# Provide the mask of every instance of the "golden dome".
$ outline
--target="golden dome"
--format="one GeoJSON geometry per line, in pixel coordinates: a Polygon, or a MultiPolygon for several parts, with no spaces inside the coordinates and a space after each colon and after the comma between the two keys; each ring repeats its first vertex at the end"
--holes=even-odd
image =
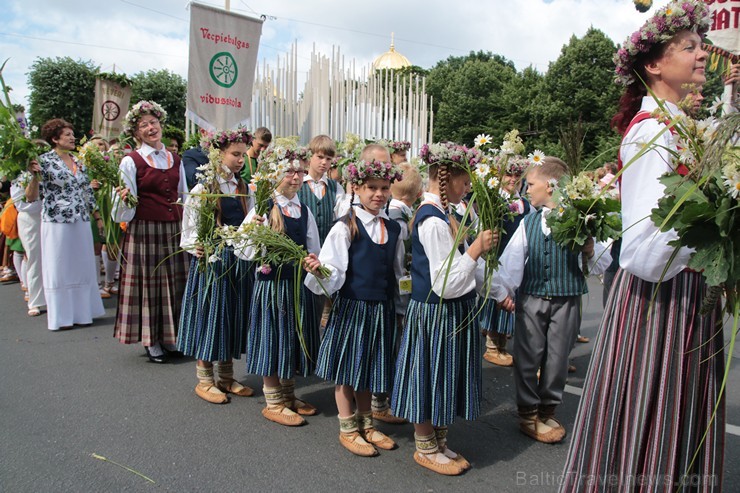
{"type": "Polygon", "coordinates": [[[403,55],[395,51],[393,39],[393,32],[389,51],[385,52],[374,60],[373,65],[373,69],[378,70],[388,69],[395,70],[410,66],[411,66],[411,62],[403,55]]]}

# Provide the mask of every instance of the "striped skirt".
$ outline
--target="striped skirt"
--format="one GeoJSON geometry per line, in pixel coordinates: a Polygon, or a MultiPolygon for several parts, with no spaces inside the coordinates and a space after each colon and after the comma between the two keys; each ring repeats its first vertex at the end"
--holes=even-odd
{"type": "Polygon", "coordinates": [[[186,255],[179,246],[180,236],[180,222],[145,221],[134,219],[128,226],[122,249],[122,261],[119,300],[114,335],[122,343],[129,344],[141,341],[146,346],[159,342],[165,344],[176,344],[177,330],[184,290],[187,278],[188,266],[186,255]]]}
{"type": "Polygon", "coordinates": [[[717,402],[724,362],[722,323],[719,309],[706,318],[697,314],[705,289],[702,275],[685,271],[658,286],[640,279],[620,269],[609,296],[586,379],[568,454],[561,491],[630,491],[634,488],[643,491],[681,491],[685,485],[693,491],[719,491],[721,487],[724,449],[725,417],[724,401],[719,404],[715,420],[709,424],[717,402]],[[706,440],[700,445],[706,431],[706,440]]]}
{"type": "Polygon", "coordinates": [[[475,300],[451,302],[440,304],[423,303],[412,299],[409,304],[396,366],[391,404],[394,414],[415,423],[430,421],[435,426],[446,426],[455,421],[456,415],[469,420],[476,419],[480,413],[481,387],[481,340],[474,317],[475,311],[475,300]]]}
{"type": "Polygon", "coordinates": [[[246,350],[246,336],[248,328],[248,308],[251,298],[255,272],[252,262],[239,259],[233,254],[233,248],[226,247],[221,253],[219,261],[208,263],[206,271],[200,272],[198,258],[192,257],[181,311],[177,349],[187,355],[205,361],[225,361],[240,357],[246,350]]]}
{"type": "Polygon", "coordinates": [[[347,299],[337,295],[334,300],[318,355],[316,374],[323,379],[331,381],[338,385],[348,385],[357,391],[388,392],[390,388],[393,365],[393,351],[395,314],[392,301],[364,301],[347,299]]]}
{"type": "Polygon", "coordinates": [[[255,281],[250,311],[251,315],[246,347],[247,373],[265,376],[276,375],[283,379],[292,378],[296,375],[309,376],[315,371],[319,344],[319,318],[321,314],[315,301],[315,295],[301,284],[299,288],[299,302],[296,308],[294,287],[296,282],[292,278],[283,280],[263,280],[259,279],[255,281]],[[298,324],[299,316],[301,321],[300,334],[298,324]]]}
{"type": "Polygon", "coordinates": [[[496,301],[490,298],[481,308],[480,304],[483,302],[479,300],[478,311],[479,309],[478,321],[481,328],[499,334],[511,335],[514,333],[515,319],[515,313],[504,310],[499,310],[496,305],[496,301]]]}

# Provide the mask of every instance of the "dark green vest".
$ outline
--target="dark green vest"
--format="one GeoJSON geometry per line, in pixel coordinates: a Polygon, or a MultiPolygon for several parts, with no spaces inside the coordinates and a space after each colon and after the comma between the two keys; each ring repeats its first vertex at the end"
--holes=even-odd
{"type": "Polygon", "coordinates": [[[336,200],[337,182],[329,178],[326,192],[323,198],[318,199],[305,181],[297,193],[301,203],[306,204],[313,214],[317,224],[320,240],[320,244],[323,245],[325,239],[334,224],[334,208],[336,200]]]}
{"type": "Polygon", "coordinates": [[[520,289],[524,293],[541,297],[570,296],[580,296],[588,291],[584,276],[580,268],[578,255],[570,250],[555,243],[551,235],[545,236],[541,228],[542,214],[542,209],[536,213],[530,214],[523,219],[528,247],[528,258],[525,266],[523,280],[520,289]]]}

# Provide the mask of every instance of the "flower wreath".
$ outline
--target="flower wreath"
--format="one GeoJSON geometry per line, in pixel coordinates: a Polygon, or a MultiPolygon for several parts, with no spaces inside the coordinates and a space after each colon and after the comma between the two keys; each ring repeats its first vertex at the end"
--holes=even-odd
{"type": "Polygon", "coordinates": [[[141,117],[148,114],[156,117],[160,122],[160,124],[164,124],[167,117],[167,113],[157,102],[142,100],[135,104],[127,113],[124,118],[124,133],[128,134],[133,136],[135,130],[141,117]]]}
{"type": "Polygon", "coordinates": [[[311,159],[312,153],[310,149],[306,146],[297,146],[294,151],[295,155],[299,160],[304,161],[308,161],[311,159]]]}
{"type": "Polygon", "coordinates": [[[505,174],[515,176],[520,176],[524,174],[531,164],[530,160],[520,155],[514,155],[510,156],[506,164],[505,174]]]}
{"type": "Polygon", "coordinates": [[[408,141],[389,141],[386,146],[391,150],[391,154],[400,152],[404,152],[404,153],[409,151],[411,147],[411,143],[408,141]]]}
{"type": "Polygon", "coordinates": [[[271,146],[261,153],[258,159],[258,167],[262,172],[274,174],[282,176],[289,170],[298,170],[302,169],[302,165],[299,159],[299,156],[294,147],[288,147],[281,145],[271,146]]]}
{"type": "Polygon", "coordinates": [[[201,140],[200,145],[202,149],[205,153],[209,153],[211,149],[215,149],[220,150],[225,149],[229,145],[236,142],[243,143],[248,146],[252,144],[253,137],[252,133],[244,127],[238,127],[237,129],[225,130],[218,132],[210,132],[201,140]]]}
{"type": "Polygon", "coordinates": [[[471,148],[451,142],[435,143],[430,145],[426,144],[422,147],[419,154],[421,159],[430,166],[445,163],[458,167],[474,169],[480,163],[482,155],[480,150],[476,148],[471,148]]]}
{"type": "Polygon", "coordinates": [[[387,180],[391,182],[402,180],[402,173],[399,167],[389,162],[378,161],[373,159],[369,161],[361,160],[351,163],[344,167],[343,176],[348,182],[358,185],[363,184],[365,180],[376,179],[387,180]]]}
{"type": "Polygon", "coordinates": [[[614,57],[616,77],[615,82],[626,87],[635,82],[634,64],[639,54],[649,52],[655,45],[667,42],[680,31],[691,30],[702,36],[709,30],[711,20],[707,6],[703,2],[696,0],[675,0],[659,10],[637,31],[627,38],[614,57]]]}

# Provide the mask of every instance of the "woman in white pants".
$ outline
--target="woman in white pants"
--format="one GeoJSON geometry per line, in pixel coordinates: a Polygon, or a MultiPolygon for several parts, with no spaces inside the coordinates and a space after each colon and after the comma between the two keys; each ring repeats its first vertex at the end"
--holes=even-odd
{"type": "Polygon", "coordinates": [[[18,212],[17,222],[19,237],[26,253],[26,285],[28,297],[28,316],[39,316],[42,308],[46,305],[43,289],[41,249],[41,219],[42,203],[40,199],[30,202],[26,200],[26,188],[24,184],[30,183],[31,179],[30,173],[24,172],[11,184],[11,197],[18,212]]]}

